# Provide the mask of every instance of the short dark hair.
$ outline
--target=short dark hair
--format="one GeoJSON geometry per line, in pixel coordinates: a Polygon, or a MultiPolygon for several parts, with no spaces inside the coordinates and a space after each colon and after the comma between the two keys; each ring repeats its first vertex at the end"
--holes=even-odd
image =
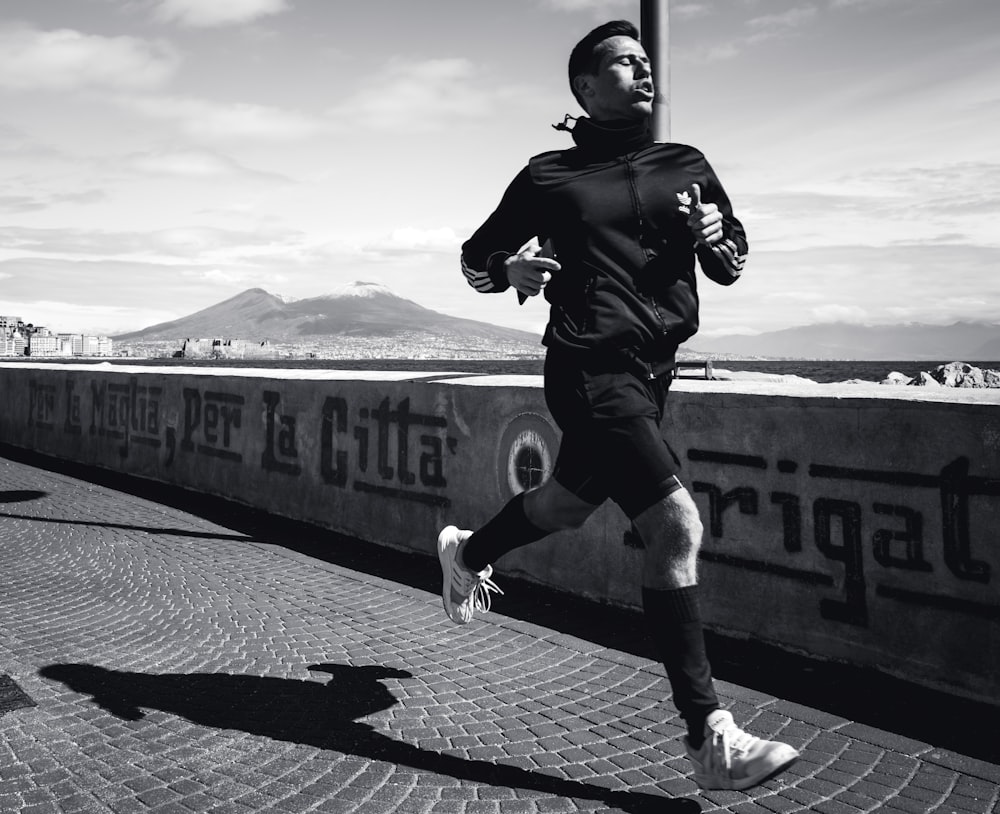
{"type": "Polygon", "coordinates": [[[582,99],[574,87],[574,79],[581,74],[588,74],[593,75],[598,72],[602,55],[599,47],[602,42],[612,37],[619,36],[625,36],[636,40],[640,39],[639,29],[632,23],[626,20],[615,20],[603,24],[593,29],[574,46],[569,59],[568,68],[568,75],[571,91],[579,103],[586,109],[582,99]]]}

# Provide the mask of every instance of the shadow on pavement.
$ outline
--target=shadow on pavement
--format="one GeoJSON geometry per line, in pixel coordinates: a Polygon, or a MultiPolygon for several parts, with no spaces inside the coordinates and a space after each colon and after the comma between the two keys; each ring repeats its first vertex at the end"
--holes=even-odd
{"type": "MultiPolygon", "coordinates": [[[[255,539],[244,534],[227,534],[215,532],[205,532],[173,527],[143,526],[82,519],[42,517],[4,512],[0,512],[0,518],[23,520],[34,522],[78,526],[87,526],[165,535],[198,538],[209,540],[220,540],[250,542],[266,542],[265,540],[255,539]]],[[[0,503],[4,502],[0,497],[0,503]]]]}
{"type": "Polygon", "coordinates": [[[31,490],[6,490],[0,492],[0,503],[7,503],[24,502],[44,498],[48,493],[43,491],[31,490]]]}
{"type": "Polygon", "coordinates": [[[328,673],[332,677],[327,684],[306,680],[219,673],[151,674],[116,671],[89,664],[51,664],[39,670],[40,676],[61,682],[74,691],[92,696],[93,702],[119,718],[137,722],[145,716],[144,709],[154,709],[175,715],[202,726],[233,730],[395,764],[475,783],[523,789],[564,798],[595,800],[626,812],[698,812],[702,808],[695,800],[629,792],[617,792],[508,765],[458,757],[427,750],[387,737],[359,719],[392,707],[399,702],[381,682],[385,679],[405,680],[414,677],[409,672],[395,668],[327,663],[309,666],[311,671],[328,673]]]}

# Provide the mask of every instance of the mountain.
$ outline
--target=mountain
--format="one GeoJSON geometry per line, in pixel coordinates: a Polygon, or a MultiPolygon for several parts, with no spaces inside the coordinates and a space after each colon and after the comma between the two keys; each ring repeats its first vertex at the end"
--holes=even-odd
{"type": "Polygon", "coordinates": [[[179,345],[184,339],[217,337],[255,341],[292,342],[328,337],[406,337],[408,342],[418,336],[455,341],[465,338],[497,343],[526,344],[538,349],[540,337],[532,333],[445,315],[398,296],[386,287],[375,283],[355,282],[327,295],[295,300],[280,297],[259,288],[250,289],[231,298],[185,317],[113,337],[116,342],[141,342],[176,341],[179,345]]]}
{"type": "MultiPolygon", "coordinates": [[[[135,341],[180,341],[189,337],[244,337],[248,326],[267,325],[273,321],[280,322],[282,311],[285,305],[282,299],[256,287],[222,302],[180,319],[156,324],[137,331],[112,337],[116,341],[122,342],[135,341]]],[[[255,326],[253,338],[258,336],[255,326]]],[[[261,338],[268,336],[266,331],[261,338]]]]}
{"type": "Polygon", "coordinates": [[[911,324],[880,326],[867,326],[844,323],[829,323],[785,329],[753,336],[741,335],[716,336],[711,338],[696,336],[691,343],[701,354],[720,353],[738,353],[745,357],[753,356],[808,359],[872,360],[993,361],[1000,358],[1000,325],[976,322],[957,322],[950,325],[911,324]]]}
{"type": "MultiPolygon", "coordinates": [[[[179,345],[187,338],[220,338],[295,344],[329,340],[357,348],[369,340],[383,348],[416,350],[432,347],[454,353],[478,351],[541,354],[540,337],[532,333],[445,315],[398,296],[382,284],[355,282],[329,294],[300,300],[280,297],[257,287],[183,318],[113,337],[118,343],[169,342],[179,345]]],[[[1000,324],[958,322],[947,326],[919,324],[876,326],[834,323],[797,327],[756,335],[696,336],[683,350],[689,355],[741,358],[753,357],[862,360],[997,361],[1000,357],[1000,324]]]]}

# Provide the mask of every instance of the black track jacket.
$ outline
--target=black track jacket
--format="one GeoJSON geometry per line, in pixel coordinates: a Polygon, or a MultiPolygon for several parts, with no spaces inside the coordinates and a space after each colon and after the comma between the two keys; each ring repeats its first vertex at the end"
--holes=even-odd
{"type": "Polygon", "coordinates": [[[496,210],[462,247],[462,269],[469,284],[484,294],[509,289],[503,262],[534,236],[551,241],[561,268],[544,289],[551,308],[543,343],[550,347],[613,353],[625,351],[660,367],[672,365],[676,348],[699,329],[695,256],[708,278],[727,286],[740,276],[748,249],[745,233],[719,180],[701,152],[687,145],[653,142],[647,124],[601,125],[580,117],[571,132],[578,147],[536,155],[511,183],[496,210]],[[687,223],[690,200],[687,192],[693,182],[700,185],[702,202],[717,204],[723,217],[723,239],[711,248],[696,245],[687,223]]]}

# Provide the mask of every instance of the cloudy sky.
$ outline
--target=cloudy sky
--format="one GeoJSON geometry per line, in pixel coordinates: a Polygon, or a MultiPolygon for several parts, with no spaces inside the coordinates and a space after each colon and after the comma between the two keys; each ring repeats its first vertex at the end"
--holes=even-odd
{"type": "MultiPolygon", "coordinates": [[[[317,297],[356,280],[381,282],[409,300],[451,314],[540,332],[547,311],[540,297],[518,308],[513,295],[481,296],[466,286],[459,269],[458,245],[493,209],[508,181],[532,154],[570,143],[549,125],[577,110],[565,82],[565,61],[572,44],[597,23],[619,16],[639,20],[639,0],[5,0],[0,8],[0,312],[63,331],[120,332],[183,316],[256,286],[288,297],[317,297]]],[[[837,319],[869,324],[1000,319],[1000,7],[994,0],[673,0],[671,7],[672,140],[698,145],[712,161],[748,231],[752,250],[744,279],[734,288],[703,285],[703,332],[755,332],[837,319]]]]}

